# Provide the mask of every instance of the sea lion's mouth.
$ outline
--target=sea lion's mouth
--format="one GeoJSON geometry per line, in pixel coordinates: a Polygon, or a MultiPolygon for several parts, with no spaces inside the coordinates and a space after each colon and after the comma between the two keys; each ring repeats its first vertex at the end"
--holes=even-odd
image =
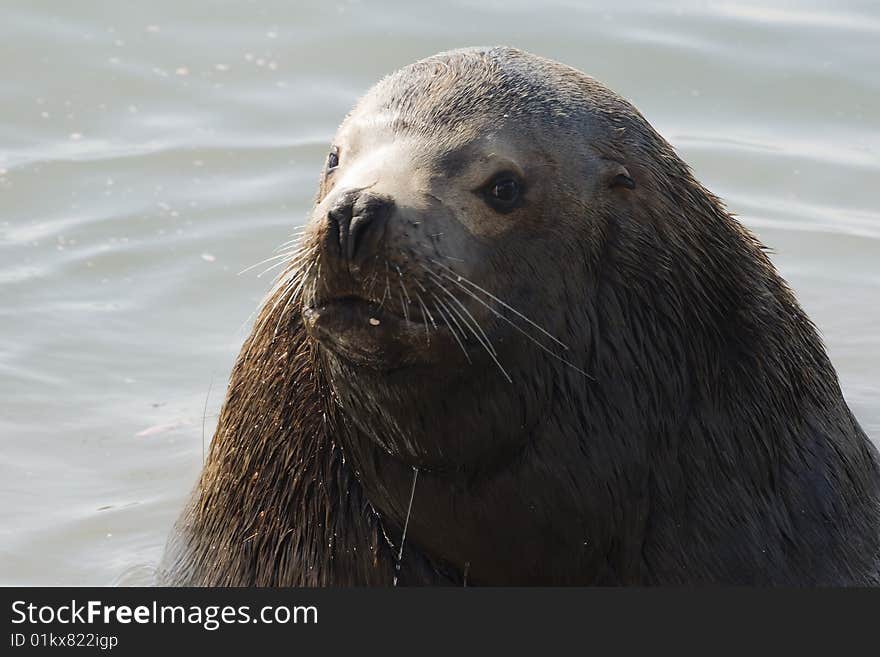
{"type": "Polygon", "coordinates": [[[398,315],[380,303],[353,296],[349,296],[317,302],[304,307],[302,313],[305,327],[310,336],[336,355],[360,365],[381,369],[395,369],[403,366],[421,364],[426,362],[433,345],[447,342],[446,331],[432,324],[418,309],[407,309],[407,316],[398,315]]]}

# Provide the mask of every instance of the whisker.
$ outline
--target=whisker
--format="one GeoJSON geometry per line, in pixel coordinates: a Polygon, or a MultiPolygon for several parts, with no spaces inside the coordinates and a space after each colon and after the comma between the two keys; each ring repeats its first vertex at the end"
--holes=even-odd
{"type": "Polygon", "coordinates": [[[287,294],[287,300],[281,310],[273,335],[273,339],[276,337],[280,328],[282,321],[286,316],[291,303],[293,300],[298,298],[300,293],[307,281],[307,275],[308,271],[306,271],[300,278],[299,282],[293,290],[293,291],[287,294]]]}
{"type": "MultiPolygon", "coordinates": [[[[428,312],[420,294],[416,292],[416,296],[422,310],[423,318],[428,317],[428,312]]],[[[429,327],[427,322],[423,322],[425,326],[426,337],[426,341],[429,347],[430,345],[430,334],[429,327]]]]}
{"type": "MultiPolygon", "coordinates": [[[[252,349],[257,337],[263,330],[270,317],[272,316],[275,310],[296,283],[298,279],[297,272],[291,269],[289,279],[282,275],[267,295],[259,308],[265,308],[265,304],[277,293],[278,297],[272,307],[265,315],[261,321],[256,325],[252,331],[250,342],[247,347],[240,356],[238,360],[245,361],[249,358],[252,349]]],[[[304,278],[307,271],[303,274],[304,278]]]]}
{"type": "MultiPolygon", "coordinates": [[[[409,500],[406,517],[404,524],[399,551],[397,557],[396,572],[399,573],[402,561],[408,526],[412,510],[412,507],[419,470],[417,467],[413,467],[413,480],[409,500]]],[[[398,577],[396,573],[393,579],[393,584],[396,588],[398,581],[398,577]]]]}
{"type": "Polygon", "coordinates": [[[283,272],[275,282],[256,309],[252,312],[241,326],[239,330],[241,331],[270,299],[290,282],[291,278],[295,277],[304,263],[304,258],[311,254],[308,252],[303,252],[302,257],[297,256],[291,264],[290,270],[283,272]]]}
{"type": "Polygon", "coordinates": [[[446,310],[453,322],[461,333],[462,337],[466,340],[466,333],[463,327],[459,324],[458,320],[452,312],[451,308],[440,299],[434,295],[435,300],[446,310]]]}
{"type": "Polygon", "coordinates": [[[373,292],[378,276],[378,271],[374,270],[366,284],[366,297],[369,299],[373,299],[373,292]]]}
{"type": "Polygon", "coordinates": [[[290,234],[291,238],[285,243],[291,243],[299,239],[307,232],[308,228],[308,224],[295,228],[290,234]]]}
{"type": "Polygon", "coordinates": [[[403,295],[399,293],[398,295],[400,299],[402,309],[404,317],[404,319],[408,322],[409,320],[408,307],[406,303],[404,301],[403,295]]]}
{"type": "Polygon", "coordinates": [[[440,316],[442,317],[447,327],[461,349],[467,359],[468,363],[472,363],[471,359],[466,348],[455,330],[451,325],[449,320],[438,304],[439,300],[436,295],[432,295],[435,303],[435,308],[440,316]]]}
{"type": "Polygon", "coordinates": [[[460,285],[462,281],[475,288],[490,298],[528,323],[565,349],[568,349],[567,345],[551,334],[543,328],[514,308],[472,281],[463,276],[454,270],[435,260],[430,259],[430,261],[445,269],[449,272],[455,275],[458,280],[452,280],[460,285]]]}
{"type": "Polygon", "coordinates": [[[275,252],[279,252],[289,247],[300,244],[305,236],[305,233],[300,233],[293,238],[282,243],[276,247],[275,252]]]}
{"type": "Polygon", "coordinates": [[[496,350],[491,346],[491,342],[480,325],[470,312],[456,296],[447,290],[438,277],[434,273],[427,269],[429,275],[435,277],[435,284],[449,296],[467,315],[477,328],[494,356],[496,350]]]}
{"type": "Polygon", "coordinates": [[[435,321],[433,316],[430,312],[426,305],[425,310],[427,314],[428,319],[435,330],[438,330],[438,327],[435,321]]]}
{"type": "Polygon", "coordinates": [[[286,252],[277,254],[269,257],[254,264],[238,272],[239,276],[266,263],[271,262],[275,260],[289,258],[296,251],[286,252]]]}
{"type": "MultiPolygon", "coordinates": [[[[468,327],[475,338],[487,352],[490,356],[506,379],[512,384],[513,380],[501,364],[487,337],[485,339],[480,337],[477,332],[455,308],[451,307],[468,327]]],[[[481,334],[485,336],[479,324],[459,300],[440,283],[438,278],[435,284],[464,310],[481,334]]],[[[426,269],[428,273],[434,275],[431,271],[426,269]]]]}
{"type": "Polygon", "coordinates": [[[399,279],[400,284],[405,296],[408,303],[412,303],[405,286],[403,282],[403,275],[399,267],[395,265],[395,269],[397,270],[400,280],[399,279]]]}
{"type": "Polygon", "coordinates": [[[269,319],[283,300],[286,305],[292,291],[297,290],[304,284],[308,274],[314,265],[314,260],[304,270],[292,269],[289,273],[289,277],[286,281],[283,276],[278,280],[285,283],[279,287],[280,293],[277,299],[259,327],[255,329],[254,333],[256,334],[262,331],[269,319]]]}
{"type": "MultiPolygon", "coordinates": [[[[550,349],[509,319],[488,304],[482,299],[466,288],[458,281],[446,275],[446,278],[457,285],[466,293],[482,305],[488,309],[496,316],[507,323],[541,349],[564,364],[570,367],[582,375],[592,380],[596,378],[550,349]]],[[[568,350],[566,346],[554,338],[554,340],[568,350]]],[[[547,332],[542,330],[544,334],[549,335],[547,332]]],[[[530,324],[535,325],[531,321],[530,324]]]]}
{"type": "Polygon", "coordinates": [[[381,300],[379,304],[379,308],[382,308],[387,298],[390,298],[391,295],[390,286],[387,273],[386,272],[385,283],[385,289],[381,300]]]}
{"type": "Polygon", "coordinates": [[[466,260],[459,258],[443,254],[437,254],[441,257],[451,260],[464,263],[466,260]]]}
{"type": "Polygon", "coordinates": [[[266,269],[256,276],[256,278],[260,278],[267,273],[272,270],[282,266],[288,262],[284,260],[280,260],[280,261],[272,265],[266,269]]]}

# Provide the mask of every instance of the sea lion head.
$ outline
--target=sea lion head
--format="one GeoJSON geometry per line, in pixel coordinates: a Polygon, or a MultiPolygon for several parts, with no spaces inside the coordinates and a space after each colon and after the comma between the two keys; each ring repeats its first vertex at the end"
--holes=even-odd
{"type": "Polygon", "coordinates": [[[439,54],[404,68],[381,81],[363,97],[338,129],[326,160],[315,205],[296,264],[302,275],[302,314],[307,333],[316,344],[335,397],[352,421],[390,452],[414,465],[457,467],[517,447],[559,385],[588,384],[590,331],[585,298],[610,211],[626,202],[636,183],[615,145],[620,127],[610,120],[609,104],[622,103],[628,116],[635,111],[579,71],[509,48],[476,49],[439,54]]]}
{"type": "Polygon", "coordinates": [[[878,474],[876,453],[847,407],[820,338],[755,238],[736,221],[630,104],[581,72],[507,47],[443,53],[403,69],[377,84],[345,119],[330,148],[312,216],[284,272],[269,294],[236,363],[202,477],[162,568],[178,583],[220,585],[482,584],[676,585],[687,584],[833,585],[877,583],[878,474]]]}

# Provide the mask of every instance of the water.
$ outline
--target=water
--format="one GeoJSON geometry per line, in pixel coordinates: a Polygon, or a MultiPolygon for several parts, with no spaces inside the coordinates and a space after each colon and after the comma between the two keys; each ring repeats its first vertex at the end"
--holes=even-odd
{"type": "Polygon", "coordinates": [[[693,166],[699,178],[773,249],[775,262],[821,330],[853,410],[872,439],[880,441],[880,196],[880,9],[868,2],[757,4],[554,2],[474,0],[439,10],[437,3],[309,2],[170,2],[131,3],[6,0],[0,7],[0,540],[0,584],[148,584],[170,527],[194,481],[246,323],[272,278],[236,273],[269,255],[306,216],[331,135],[356,98],[384,73],[436,51],[467,45],[505,43],[546,55],[587,71],[632,100],[693,166]]]}

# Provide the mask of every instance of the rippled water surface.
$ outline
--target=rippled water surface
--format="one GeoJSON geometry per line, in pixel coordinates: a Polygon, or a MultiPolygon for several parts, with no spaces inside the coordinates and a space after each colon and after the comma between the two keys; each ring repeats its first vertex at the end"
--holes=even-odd
{"type": "Polygon", "coordinates": [[[268,256],[306,217],[330,137],[355,99],[383,74],[432,52],[466,45],[511,44],[575,65],[630,98],[693,166],[699,178],[772,248],[775,262],[823,333],[849,403],[870,437],[880,441],[880,14],[877,3],[766,4],[485,0],[445,3],[377,2],[128,2],[5,0],[0,9],[0,584],[132,584],[149,582],[171,524],[193,483],[249,316],[272,281],[239,271],[268,256]]]}

